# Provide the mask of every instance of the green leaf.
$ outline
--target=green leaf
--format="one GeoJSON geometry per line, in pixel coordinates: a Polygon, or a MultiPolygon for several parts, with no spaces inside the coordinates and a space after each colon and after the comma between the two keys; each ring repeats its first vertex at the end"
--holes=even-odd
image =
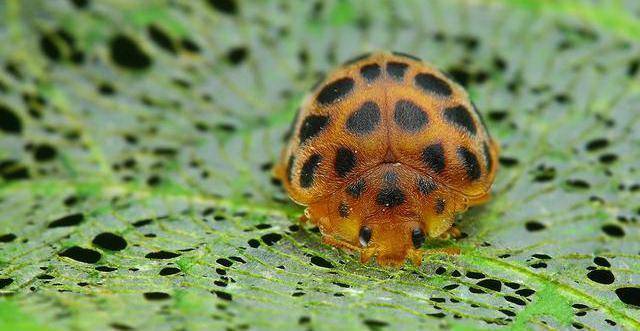
{"type": "Polygon", "coordinates": [[[637,41],[638,4],[631,2],[448,1],[371,2],[367,1],[144,1],[0,1],[0,199],[0,329],[156,330],[267,329],[361,330],[450,328],[459,330],[553,328],[640,329],[640,202],[640,83],[640,45],[637,41]],[[303,209],[291,203],[270,174],[283,146],[282,137],[304,95],[323,72],[360,53],[380,49],[416,54],[446,71],[468,88],[501,148],[500,166],[491,201],[460,216],[457,224],[468,237],[457,240],[432,240],[428,245],[459,247],[460,256],[428,255],[420,268],[408,265],[398,270],[359,264],[358,258],[321,244],[318,231],[296,224],[303,209]]]}

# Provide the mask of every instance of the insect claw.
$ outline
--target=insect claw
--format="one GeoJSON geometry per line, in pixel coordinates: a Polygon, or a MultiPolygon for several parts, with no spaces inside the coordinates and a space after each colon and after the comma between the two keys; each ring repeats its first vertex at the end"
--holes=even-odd
{"type": "Polygon", "coordinates": [[[417,267],[421,265],[422,259],[425,252],[424,250],[418,249],[413,249],[408,252],[408,257],[412,264],[417,267]]]}
{"type": "Polygon", "coordinates": [[[360,252],[360,259],[361,263],[365,264],[368,263],[375,254],[375,253],[374,249],[370,248],[366,249],[361,249],[360,252]]]}
{"type": "Polygon", "coordinates": [[[459,238],[460,237],[462,233],[461,232],[457,227],[453,226],[451,226],[448,230],[441,235],[440,234],[440,238],[445,239],[455,238],[459,238]]]}

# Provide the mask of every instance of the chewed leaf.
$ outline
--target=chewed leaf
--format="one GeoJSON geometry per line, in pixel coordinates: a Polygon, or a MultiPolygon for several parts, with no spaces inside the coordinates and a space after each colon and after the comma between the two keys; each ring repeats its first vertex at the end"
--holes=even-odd
{"type": "Polygon", "coordinates": [[[637,30],[639,3],[627,0],[623,6],[562,1],[547,8],[538,1],[402,1],[373,5],[368,1],[140,1],[0,1],[0,247],[0,329],[172,330],[177,329],[425,329],[437,326],[493,329],[500,326],[517,328],[640,328],[640,227],[640,127],[639,107],[640,43],[627,37],[637,30]],[[465,235],[459,240],[427,240],[424,248],[456,248],[459,256],[427,255],[422,266],[395,270],[360,264],[358,258],[322,245],[318,231],[296,223],[303,211],[289,201],[271,174],[297,106],[323,73],[356,55],[377,50],[397,51],[426,59],[466,87],[502,153],[491,202],[461,215],[457,225],[465,235]]]}

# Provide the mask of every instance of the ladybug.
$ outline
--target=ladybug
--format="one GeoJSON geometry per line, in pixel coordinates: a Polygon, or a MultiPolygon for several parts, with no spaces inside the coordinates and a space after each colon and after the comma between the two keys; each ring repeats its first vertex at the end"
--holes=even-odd
{"type": "Polygon", "coordinates": [[[421,249],[427,237],[457,237],[460,233],[453,225],[455,215],[470,207],[488,201],[497,168],[498,145],[490,136],[480,114],[465,90],[432,65],[410,55],[397,52],[379,52],[360,56],[334,71],[305,98],[285,138],[287,142],[275,172],[291,199],[306,208],[303,218],[318,226],[324,243],[359,253],[363,264],[374,258],[381,266],[400,266],[408,257],[416,266],[420,264],[425,250],[421,249]]]}

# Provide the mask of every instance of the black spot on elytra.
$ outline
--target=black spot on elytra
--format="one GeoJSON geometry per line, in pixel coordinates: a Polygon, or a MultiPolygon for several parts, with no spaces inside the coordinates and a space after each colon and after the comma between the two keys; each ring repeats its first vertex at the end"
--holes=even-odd
{"type": "Polygon", "coordinates": [[[487,173],[490,173],[492,169],[493,164],[492,161],[489,146],[486,141],[483,144],[483,151],[487,173]]]}
{"type": "Polygon", "coordinates": [[[343,65],[344,66],[350,65],[355,63],[359,61],[367,58],[372,55],[370,54],[372,53],[365,53],[354,57],[344,62],[343,65]]]}
{"type": "Polygon", "coordinates": [[[415,76],[414,81],[415,85],[420,88],[431,96],[433,94],[441,96],[451,96],[452,92],[451,88],[447,82],[431,74],[427,73],[420,73],[415,76]]]}
{"type": "Polygon", "coordinates": [[[33,151],[34,159],[39,162],[45,162],[50,161],[55,158],[57,154],[57,150],[53,146],[46,143],[42,144],[40,144],[34,147],[33,151]]]}
{"type": "Polygon", "coordinates": [[[437,184],[432,180],[430,178],[420,177],[417,181],[417,186],[420,193],[424,195],[427,195],[437,189],[437,184]]]}
{"type": "Polygon", "coordinates": [[[293,181],[292,180],[293,172],[293,167],[295,159],[294,155],[292,153],[288,159],[286,169],[287,177],[289,182],[293,181]]]}
{"type": "Polygon", "coordinates": [[[602,231],[606,234],[612,237],[620,238],[625,236],[625,232],[622,227],[619,226],[615,224],[610,224],[602,226],[602,231]]]}
{"type": "Polygon", "coordinates": [[[361,67],[360,72],[361,76],[370,83],[374,81],[379,77],[381,73],[381,69],[379,65],[374,63],[373,64],[363,65],[365,66],[361,67]]]}
{"type": "Polygon", "coordinates": [[[236,2],[236,0],[208,0],[208,4],[215,10],[223,14],[228,15],[237,15],[238,13],[238,6],[236,2]]]}
{"type": "Polygon", "coordinates": [[[247,58],[249,54],[249,52],[247,48],[242,46],[237,46],[239,47],[234,47],[227,51],[226,56],[227,61],[231,64],[235,66],[242,64],[247,58]]]}
{"type": "Polygon", "coordinates": [[[473,135],[475,135],[477,130],[475,123],[472,117],[467,108],[461,105],[459,105],[454,107],[448,108],[444,110],[444,117],[448,122],[457,126],[460,128],[464,129],[473,135]]]}
{"type": "Polygon", "coordinates": [[[64,227],[73,226],[80,224],[84,219],[84,215],[80,213],[75,213],[77,214],[70,214],[55,220],[51,222],[48,226],[48,228],[64,227]]]}
{"type": "Polygon", "coordinates": [[[360,244],[364,247],[366,247],[371,239],[372,234],[372,230],[368,227],[366,226],[362,226],[359,232],[359,240],[360,244]]]}
{"type": "Polygon", "coordinates": [[[597,269],[599,270],[593,270],[588,273],[587,276],[589,279],[595,282],[606,285],[611,284],[615,281],[615,278],[612,272],[609,270],[597,269]]]}
{"type": "Polygon", "coordinates": [[[346,122],[346,129],[352,133],[358,135],[365,135],[375,130],[380,121],[380,107],[374,102],[368,101],[364,103],[355,111],[349,116],[346,122]]]}
{"type": "Polygon", "coordinates": [[[341,147],[337,150],[336,154],[334,166],[336,172],[340,178],[345,178],[353,169],[356,165],[356,157],[354,153],[349,149],[344,147],[341,147]]]}
{"type": "Polygon", "coordinates": [[[156,301],[165,300],[170,298],[170,295],[166,293],[162,292],[146,292],[142,294],[146,300],[152,301],[156,301]]]}
{"type": "Polygon", "coordinates": [[[77,246],[73,246],[58,254],[58,255],[62,257],[67,257],[80,262],[86,263],[93,264],[99,261],[101,257],[101,254],[95,250],[87,249],[77,246]]]}
{"type": "Polygon", "coordinates": [[[334,268],[334,266],[332,263],[321,257],[316,255],[315,255],[311,257],[311,263],[317,266],[325,268],[334,268]]]}
{"type": "Polygon", "coordinates": [[[438,215],[442,214],[444,211],[446,206],[446,202],[441,198],[437,198],[436,201],[434,208],[435,213],[438,215]]]}
{"type": "Polygon", "coordinates": [[[418,228],[412,230],[412,242],[415,248],[418,249],[424,245],[426,238],[425,233],[422,229],[418,228]]]}
{"type": "Polygon", "coordinates": [[[615,292],[618,297],[623,303],[635,306],[640,308],[640,288],[636,287],[622,287],[615,290],[615,292]]]}
{"type": "Polygon", "coordinates": [[[319,104],[325,106],[333,103],[339,101],[347,95],[352,91],[355,83],[353,79],[348,77],[344,77],[336,80],[324,86],[317,95],[316,100],[319,104]]]}
{"type": "Polygon", "coordinates": [[[112,60],[118,65],[124,68],[133,70],[138,69],[145,69],[152,65],[152,60],[140,47],[133,39],[125,35],[120,34],[113,37],[110,41],[110,52],[112,60]]]}
{"type": "Polygon", "coordinates": [[[525,226],[526,230],[532,232],[542,231],[542,230],[546,229],[546,226],[543,224],[537,221],[533,220],[525,222],[525,226]]]}
{"type": "Polygon", "coordinates": [[[0,235],[0,243],[7,243],[11,242],[17,238],[17,236],[16,235],[12,233],[7,233],[9,234],[0,235]]]}
{"type": "Polygon", "coordinates": [[[401,205],[405,200],[405,195],[401,189],[397,185],[398,178],[397,173],[390,171],[384,174],[382,179],[383,185],[380,191],[376,197],[376,203],[381,206],[390,207],[395,207],[401,205]]]}
{"type": "Polygon", "coordinates": [[[0,104],[0,131],[10,134],[21,134],[23,129],[22,122],[19,116],[15,114],[15,112],[7,106],[3,104],[0,104]]]}
{"type": "Polygon", "coordinates": [[[166,251],[155,251],[157,252],[152,252],[145,255],[145,258],[152,259],[171,259],[179,256],[182,254],[166,251]]]}
{"type": "Polygon", "coordinates": [[[421,61],[421,59],[419,57],[409,54],[402,52],[396,51],[392,51],[393,56],[394,55],[403,57],[417,61],[421,61]]]}
{"type": "Polygon", "coordinates": [[[422,129],[428,122],[428,114],[419,106],[411,101],[402,99],[402,100],[397,101],[395,105],[394,116],[395,123],[403,130],[412,133],[416,133],[422,129]]]}
{"type": "Polygon", "coordinates": [[[159,275],[163,276],[167,276],[176,274],[180,272],[181,271],[179,268],[173,267],[166,267],[162,269],[161,269],[159,273],[159,275]]]}
{"type": "Polygon", "coordinates": [[[13,279],[9,278],[0,278],[0,289],[4,288],[13,283],[13,279]]]}
{"type": "Polygon", "coordinates": [[[404,78],[405,73],[408,67],[408,65],[404,63],[396,62],[389,62],[386,66],[386,70],[388,75],[397,81],[402,81],[404,78]]]}
{"type": "Polygon", "coordinates": [[[313,154],[305,161],[302,167],[300,175],[300,186],[303,188],[308,188],[312,186],[314,181],[315,173],[322,159],[322,157],[318,154],[313,154]]]}
{"type": "Polygon", "coordinates": [[[338,207],[338,211],[339,215],[343,218],[345,218],[349,216],[350,209],[349,207],[346,203],[342,202],[341,202],[338,207]]]}
{"type": "Polygon", "coordinates": [[[173,40],[171,38],[163,29],[156,25],[152,24],[147,27],[147,32],[152,41],[159,47],[170,53],[175,54],[177,50],[173,40]]]}
{"type": "Polygon", "coordinates": [[[125,239],[118,235],[109,232],[105,232],[99,234],[95,236],[92,242],[95,245],[101,248],[110,250],[115,251],[119,251],[124,249],[127,247],[127,243],[125,239]]]}
{"type": "Polygon", "coordinates": [[[465,169],[468,180],[474,181],[480,178],[481,174],[481,170],[476,155],[464,147],[461,146],[457,148],[457,155],[462,165],[465,169]]]}
{"type": "Polygon", "coordinates": [[[261,237],[262,241],[268,246],[272,246],[273,245],[282,239],[282,235],[281,235],[277,233],[268,233],[262,236],[261,237]]]}
{"type": "Polygon", "coordinates": [[[301,125],[299,132],[300,145],[304,144],[307,140],[312,138],[320,134],[326,127],[329,122],[329,117],[321,115],[308,115],[304,120],[301,125]]]}
{"type": "Polygon", "coordinates": [[[355,182],[347,186],[346,191],[351,197],[355,198],[359,198],[365,190],[366,184],[365,180],[362,177],[355,182]]]}
{"type": "Polygon", "coordinates": [[[442,144],[437,143],[432,145],[428,146],[423,150],[421,154],[423,162],[432,170],[437,173],[439,173],[443,171],[445,167],[445,162],[444,149],[442,144]]]}

